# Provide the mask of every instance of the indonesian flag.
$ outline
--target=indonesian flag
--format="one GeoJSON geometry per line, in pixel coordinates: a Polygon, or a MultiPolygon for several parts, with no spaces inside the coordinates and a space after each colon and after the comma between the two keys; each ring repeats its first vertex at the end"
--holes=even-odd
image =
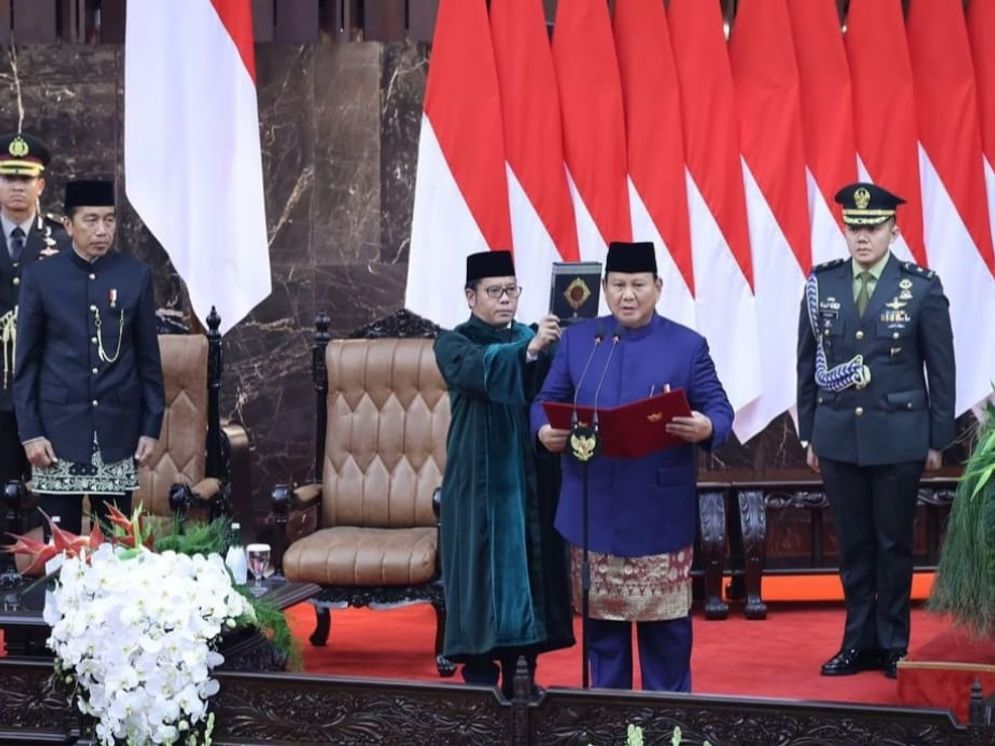
{"type": "Polygon", "coordinates": [[[512,246],[502,120],[497,78],[485,0],[442,0],[439,9],[427,83],[419,146],[405,307],[448,328],[465,320],[469,312],[462,301],[465,278],[465,256],[482,250],[510,250],[512,246]]]}
{"type": "Polygon", "coordinates": [[[548,312],[551,266],[554,261],[577,261],[579,257],[577,230],[564,164],[561,116],[554,68],[541,0],[491,0],[490,23],[502,106],[512,233],[518,277],[525,289],[518,306],[519,318],[527,322],[536,321],[548,312]]]}
{"type": "Polygon", "coordinates": [[[271,286],[259,133],[250,0],[172,0],[168,2],[128,1],[125,49],[125,180],[128,199],[150,231],[166,250],[176,270],[185,281],[194,313],[203,322],[214,305],[221,316],[221,333],[228,331],[271,293],[271,286]]]}
{"type": "Polygon", "coordinates": [[[685,179],[684,149],[679,90],[665,11],[659,0],[627,0],[616,3],[613,26],[623,93],[627,139],[628,181],[633,237],[636,241],[651,241],[655,244],[659,274],[663,282],[663,290],[658,309],[665,316],[692,328],[696,326],[694,300],[694,273],[685,179]]]}
{"type": "Polygon", "coordinates": [[[983,150],[983,165],[987,189],[987,199],[991,230],[995,235],[995,0],[972,0],[968,7],[967,19],[969,36],[973,59],[980,116],[982,146],[983,150]]]}
{"type": "Polygon", "coordinates": [[[956,413],[962,413],[991,393],[992,373],[995,369],[995,343],[976,344],[979,320],[995,320],[995,257],[985,185],[975,77],[961,0],[912,0],[909,10],[907,32],[917,99],[926,250],[932,267],[939,273],[949,299],[955,346],[957,381],[956,413]]]}
{"type": "Polygon", "coordinates": [[[858,154],[867,179],[882,186],[906,200],[899,212],[901,236],[891,245],[896,254],[924,266],[928,265],[924,246],[915,103],[911,65],[905,32],[901,0],[852,0],[847,17],[846,47],[851,71],[862,71],[853,75],[855,129],[858,154]]]}
{"type": "Polygon", "coordinates": [[[630,241],[631,235],[627,184],[625,128],[621,86],[607,3],[602,0],[570,0],[558,4],[552,46],[554,64],[559,88],[563,125],[564,152],[578,230],[580,255],[583,260],[604,261],[609,241],[630,241]]]}
{"type": "Polygon", "coordinates": [[[836,0],[787,0],[800,85],[799,89],[811,229],[812,264],[817,264],[849,256],[840,221],[841,214],[834,202],[834,195],[842,187],[858,180],[855,136],[854,132],[852,87],[836,0]]]}
{"type": "Polygon", "coordinates": [[[761,393],[757,352],[759,344],[752,287],[753,275],[732,78],[725,43],[719,4],[700,0],[670,0],[668,15],[680,91],[687,170],[686,176],[691,232],[698,331],[706,336],[719,375],[734,409],[738,411],[761,393]]]}
{"type": "Polygon", "coordinates": [[[797,316],[806,276],[811,266],[806,180],[798,74],[786,0],[740,0],[729,49],[737,105],[756,300],[759,326],[764,330],[764,343],[757,348],[762,378],[762,392],[760,397],[736,414],[735,431],[741,442],[749,440],[795,403],[797,327],[797,316]]]}

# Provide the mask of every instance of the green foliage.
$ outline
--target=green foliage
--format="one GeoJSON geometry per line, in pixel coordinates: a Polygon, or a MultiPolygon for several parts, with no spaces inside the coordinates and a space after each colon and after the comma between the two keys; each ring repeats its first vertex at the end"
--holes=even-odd
{"type": "Polygon", "coordinates": [[[978,428],[978,441],[961,477],[949,518],[946,536],[930,601],[930,610],[940,613],[949,613],[956,621],[978,636],[995,638],[995,478],[995,407],[989,402],[978,428]]]}
{"type": "Polygon", "coordinates": [[[223,556],[230,542],[231,533],[230,520],[223,518],[219,518],[209,523],[186,522],[184,531],[174,522],[172,531],[168,534],[156,538],[154,547],[156,552],[173,551],[179,554],[191,555],[198,554],[208,555],[214,552],[223,556]]]}

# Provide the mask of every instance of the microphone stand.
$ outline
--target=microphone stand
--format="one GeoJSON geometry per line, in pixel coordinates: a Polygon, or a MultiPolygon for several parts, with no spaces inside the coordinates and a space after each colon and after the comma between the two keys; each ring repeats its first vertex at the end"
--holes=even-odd
{"type": "MultiPolygon", "coordinates": [[[[600,453],[601,441],[598,422],[597,401],[615,350],[621,336],[616,332],[613,336],[611,349],[608,355],[605,366],[595,392],[591,427],[585,427],[578,422],[576,408],[573,413],[570,447],[571,454],[581,465],[582,493],[582,545],[581,580],[582,650],[582,689],[590,689],[589,653],[589,631],[591,576],[589,557],[589,535],[590,531],[589,510],[589,462],[600,453]]],[[[594,350],[600,344],[601,338],[596,338],[594,350]]],[[[575,395],[575,407],[580,385],[575,395]]],[[[593,349],[587,365],[593,358],[593,349]]],[[[587,366],[581,377],[582,383],[587,366]]]]}

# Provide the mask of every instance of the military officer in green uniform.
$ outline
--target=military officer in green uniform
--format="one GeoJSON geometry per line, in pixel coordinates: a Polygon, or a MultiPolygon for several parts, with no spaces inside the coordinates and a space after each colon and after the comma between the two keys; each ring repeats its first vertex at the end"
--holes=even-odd
{"type": "Polygon", "coordinates": [[[817,266],[807,281],[801,312],[797,363],[799,438],[808,445],[808,465],[821,474],[833,512],[839,542],[840,572],[845,594],[846,620],[841,650],[822,666],[822,675],[844,675],[877,668],[894,679],[899,661],[907,652],[910,629],[910,597],[913,566],[913,520],[922,470],[939,468],[942,450],[954,439],[955,368],[948,300],[935,272],[894,257],[889,248],[899,235],[895,211],[905,201],[873,183],[856,183],[837,192],[850,258],[817,266]]]}
{"type": "Polygon", "coordinates": [[[27,461],[19,438],[12,396],[17,307],[23,268],[36,260],[54,255],[69,244],[60,222],[42,213],[39,202],[45,187],[45,170],[50,160],[50,152],[43,142],[28,133],[16,132],[0,135],[0,342],[3,358],[0,371],[0,485],[12,480],[26,480],[29,474],[27,461]]]}
{"type": "Polygon", "coordinates": [[[116,227],[114,182],[100,180],[70,181],[66,186],[65,225],[73,247],[26,270],[21,288],[14,383],[14,398],[20,435],[33,470],[32,488],[49,514],[61,516],[63,528],[77,533],[81,527],[83,494],[87,494],[98,517],[106,520],[108,501],[128,512],[132,491],[138,487],[137,468],[149,460],[159,435],[164,413],[164,391],[156,325],[152,273],[148,265],[112,249],[116,227]]]}

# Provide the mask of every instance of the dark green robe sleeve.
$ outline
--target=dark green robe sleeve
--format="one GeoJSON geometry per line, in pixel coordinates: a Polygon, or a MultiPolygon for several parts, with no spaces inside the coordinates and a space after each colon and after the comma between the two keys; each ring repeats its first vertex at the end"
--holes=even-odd
{"type": "Polygon", "coordinates": [[[528,403],[526,389],[525,370],[526,348],[532,337],[527,337],[512,342],[481,345],[456,332],[442,332],[435,342],[435,354],[441,372],[450,388],[500,404],[523,405],[528,403]]]}

